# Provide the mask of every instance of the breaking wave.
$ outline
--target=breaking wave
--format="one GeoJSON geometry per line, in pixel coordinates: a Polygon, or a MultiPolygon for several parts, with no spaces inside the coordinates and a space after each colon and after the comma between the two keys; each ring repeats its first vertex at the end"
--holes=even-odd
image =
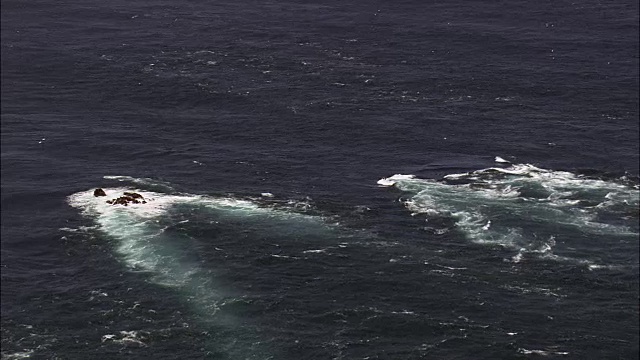
{"type": "Polygon", "coordinates": [[[517,164],[506,167],[495,167],[466,173],[445,175],[441,180],[421,179],[415,176],[398,174],[378,181],[378,185],[395,187],[412,195],[403,203],[413,214],[425,216],[429,229],[436,233],[446,232],[450,223],[442,219],[453,219],[456,228],[474,243],[498,246],[516,251],[510,261],[518,262],[530,257],[562,261],[573,261],[592,265],[600,261],[620,263],[625,259],[606,259],[606,254],[597,254],[603,249],[613,246],[637,246],[639,193],[637,184],[631,184],[625,177],[616,181],[591,178],[570,172],[546,170],[527,164],[517,164]]]}

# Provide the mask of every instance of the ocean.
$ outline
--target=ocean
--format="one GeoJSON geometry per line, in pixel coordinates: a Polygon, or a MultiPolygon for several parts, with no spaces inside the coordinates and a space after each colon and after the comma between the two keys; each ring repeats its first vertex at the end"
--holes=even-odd
{"type": "Polygon", "coordinates": [[[639,359],[639,7],[637,1],[348,1],[94,1],[1,1],[1,358],[8,359],[639,359]],[[135,202],[110,203],[126,193],[135,193],[135,202]],[[93,196],[99,187],[106,196],[93,196]]]}

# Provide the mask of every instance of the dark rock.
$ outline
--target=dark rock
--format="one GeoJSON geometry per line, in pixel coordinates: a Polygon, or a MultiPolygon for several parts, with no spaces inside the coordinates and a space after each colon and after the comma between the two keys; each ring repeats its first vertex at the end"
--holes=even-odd
{"type": "Polygon", "coordinates": [[[124,192],[124,196],[130,197],[136,199],[143,199],[143,196],[140,194],[132,192],[124,192]]]}
{"type": "Polygon", "coordinates": [[[127,206],[130,204],[146,204],[146,202],[143,196],[137,193],[129,192],[124,192],[123,196],[111,200],[107,200],[107,203],[114,205],[118,204],[120,205],[127,206]]]}
{"type": "Polygon", "coordinates": [[[94,195],[95,197],[106,196],[106,194],[104,190],[100,188],[98,188],[94,191],[94,195]]]}

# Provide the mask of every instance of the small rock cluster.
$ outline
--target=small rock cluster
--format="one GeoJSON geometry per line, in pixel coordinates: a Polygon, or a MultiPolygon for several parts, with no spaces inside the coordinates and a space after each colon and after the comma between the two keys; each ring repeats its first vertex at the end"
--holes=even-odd
{"type": "MultiPolygon", "coordinates": [[[[124,206],[128,206],[130,204],[141,204],[139,203],[145,204],[147,203],[146,199],[140,194],[133,192],[123,192],[123,196],[113,199],[105,201],[110,204],[115,205],[119,204],[124,206]]],[[[107,196],[103,189],[98,188],[94,192],[95,197],[107,196]]]]}

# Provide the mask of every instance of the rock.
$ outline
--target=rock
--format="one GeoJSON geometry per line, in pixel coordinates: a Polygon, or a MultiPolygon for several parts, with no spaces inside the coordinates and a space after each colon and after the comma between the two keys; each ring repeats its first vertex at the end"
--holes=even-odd
{"type": "Polygon", "coordinates": [[[106,194],[104,190],[100,188],[98,188],[94,191],[94,195],[95,197],[106,196],[106,194]]]}
{"type": "Polygon", "coordinates": [[[140,194],[132,192],[124,192],[124,196],[130,197],[134,199],[143,199],[143,196],[140,194]]]}
{"type": "Polygon", "coordinates": [[[124,192],[122,196],[115,199],[109,200],[107,200],[107,203],[114,205],[118,204],[120,205],[127,206],[130,204],[146,204],[146,201],[142,195],[137,193],[131,192],[124,192]]]}

